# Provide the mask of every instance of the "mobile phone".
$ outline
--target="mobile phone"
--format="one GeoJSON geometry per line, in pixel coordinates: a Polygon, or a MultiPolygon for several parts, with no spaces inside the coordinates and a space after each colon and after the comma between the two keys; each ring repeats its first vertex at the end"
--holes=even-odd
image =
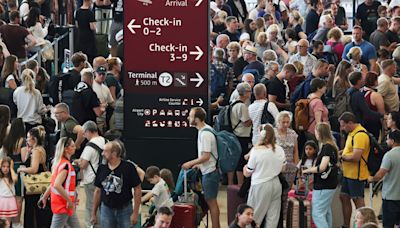
{"type": "Polygon", "coordinates": [[[254,228],[258,226],[257,225],[255,221],[254,220],[251,222],[251,226],[254,228]]]}

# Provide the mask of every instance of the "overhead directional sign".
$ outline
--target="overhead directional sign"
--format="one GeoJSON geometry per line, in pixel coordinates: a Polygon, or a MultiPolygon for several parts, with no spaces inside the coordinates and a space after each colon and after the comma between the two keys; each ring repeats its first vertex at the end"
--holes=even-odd
{"type": "Polygon", "coordinates": [[[126,72],[124,83],[125,93],[125,123],[126,137],[137,138],[191,138],[195,137],[195,131],[190,128],[187,118],[191,108],[198,106],[208,109],[208,73],[209,23],[208,0],[130,0],[125,2],[124,9],[125,28],[124,37],[125,56],[124,61],[126,72]]]}

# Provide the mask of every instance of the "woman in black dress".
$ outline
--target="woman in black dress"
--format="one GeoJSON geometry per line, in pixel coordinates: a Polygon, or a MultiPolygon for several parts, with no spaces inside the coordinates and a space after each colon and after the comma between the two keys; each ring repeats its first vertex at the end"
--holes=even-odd
{"type": "Polygon", "coordinates": [[[93,59],[96,57],[97,53],[96,42],[95,38],[96,26],[96,22],[94,13],[91,8],[92,4],[92,0],[84,0],[83,4],[76,12],[75,18],[76,24],[78,28],[78,51],[81,51],[87,55],[89,63],[93,63],[93,59]]]}

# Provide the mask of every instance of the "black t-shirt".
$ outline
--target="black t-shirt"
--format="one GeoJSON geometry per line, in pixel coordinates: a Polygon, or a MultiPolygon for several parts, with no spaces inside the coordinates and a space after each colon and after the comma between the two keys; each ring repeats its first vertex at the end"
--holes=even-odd
{"type": "Polygon", "coordinates": [[[318,173],[314,174],[314,189],[317,190],[330,189],[334,189],[337,187],[338,181],[337,175],[338,170],[336,165],[338,161],[336,148],[329,144],[326,144],[322,146],[321,150],[317,156],[316,161],[316,166],[320,165],[323,157],[325,156],[329,156],[330,158],[330,162],[331,166],[330,171],[327,178],[322,180],[321,175],[324,175],[329,169],[329,165],[326,171],[322,173],[318,173]]]}
{"type": "Polygon", "coordinates": [[[395,43],[400,43],[400,39],[398,35],[398,34],[395,33],[390,30],[389,29],[386,33],[386,36],[390,43],[397,42],[395,43]]]}
{"type": "Polygon", "coordinates": [[[76,71],[78,70],[72,69],[70,72],[70,82],[69,89],[73,89],[77,86],[80,81],[81,83],[81,77],[80,72],[76,71]]]}
{"type": "Polygon", "coordinates": [[[379,17],[378,11],[378,7],[382,4],[380,2],[376,1],[374,1],[372,5],[368,6],[364,3],[360,4],[357,9],[356,18],[361,21],[360,22],[361,26],[365,32],[365,35],[368,36],[377,28],[377,24],[376,24],[379,17]]]}
{"type": "Polygon", "coordinates": [[[227,30],[225,30],[221,32],[221,34],[225,34],[229,36],[231,42],[234,41],[239,42],[240,34],[239,32],[232,33],[227,30]]]}
{"type": "Polygon", "coordinates": [[[277,96],[277,97],[276,101],[280,103],[285,103],[286,101],[286,87],[282,81],[281,81],[276,77],[272,78],[274,79],[269,80],[268,87],[267,89],[268,95],[273,95],[277,96]]]}
{"type": "Polygon", "coordinates": [[[78,36],[79,34],[78,50],[88,55],[93,55],[93,56],[97,54],[97,52],[95,40],[95,31],[91,30],[90,25],[90,23],[95,22],[96,22],[94,12],[90,9],[83,9],[81,8],[76,11],[75,16],[75,20],[77,21],[78,25],[78,36]]]}
{"type": "Polygon", "coordinates": [[[244,60],[243,56],[242,56],[238,59],[237,59],[233,65],[233,69],[235,77],[237,77],[242,74],[244,68],[249,64],[248,62],[244,60]]]}
{"type": "Polygon", "coordinates": [[[45,16],[46,18],[50,18],[51,14],[51,1],[49,0],[45,0],[41,5],[40,7],[41,15],[45,16]]]}
{"type": "Polygon", "coordinates": [[[338,12],[335,18],[335,24],[338,26],[346,24],[347,21],[345,9],[344,8],[340,6],[338,9],[338,12]]]}
{"type": "Polygon", "coordinates": [[[133,188],[141,184],[141,182],[135,167],[132,162],[122,160],[120,164],[116,169],[112,170],[109,169],[108,165],[100,165],[98,170],[94,185],[101,189],[101,201],[107,206],[111,208],[122,208],[132,201],[133,196],[132,193],[132,188],[133,188]]]}
{"type": "Polygon", "coordinates": [[[95,122],[96,122],[96,115],[94,111],[93,112],[93,108],[98,107],[100,106],[100,102],[96,94],[91,87],[84,82],[82,82],[78,84],[78,85],[75,89],[75,93],[73,99],[71,111],[71,115],[78,121],[80,125],[83,125],[86,121],[91,120],[95,122]]]}
{"type": "Polygon", "coordinates": [[[305,24],[306,22],[305,29],[305,33],[308,35],[317,30],[318,29],[318,25],[320,17],[320,15],[315,11],[317,10],[311,9],[308,14],[307,13],[305,24]]]}
{"type": "Polygon", "coordinates": [[[113,74],[109,73],[107,73],[105,81],[105,83],[107,86],[108,87],[113,87],[114,85],[115,89],[115,93],[117,98],[119,98],[120,97],[121,85],[118,81],[114,76],[113,74]]]}
{"type": "Polygon", "coordinates": [[[123,23],[123,0],[112,0],[113,6],[112,10],[114,19],[114,21],[123,23]]]}

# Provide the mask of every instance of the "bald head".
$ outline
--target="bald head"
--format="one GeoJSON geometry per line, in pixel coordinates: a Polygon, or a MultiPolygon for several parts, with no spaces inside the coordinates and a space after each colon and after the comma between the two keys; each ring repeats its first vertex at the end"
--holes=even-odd
{"type": "Polygon", "coordinates": [[[108,68],[108,64],[106,59],[104,57],[100,56],[98,57],[96,57],[93,61],[93,69],[96,71],[99,66],[102,66],[106,68],[106,69],[108,68]]]}

